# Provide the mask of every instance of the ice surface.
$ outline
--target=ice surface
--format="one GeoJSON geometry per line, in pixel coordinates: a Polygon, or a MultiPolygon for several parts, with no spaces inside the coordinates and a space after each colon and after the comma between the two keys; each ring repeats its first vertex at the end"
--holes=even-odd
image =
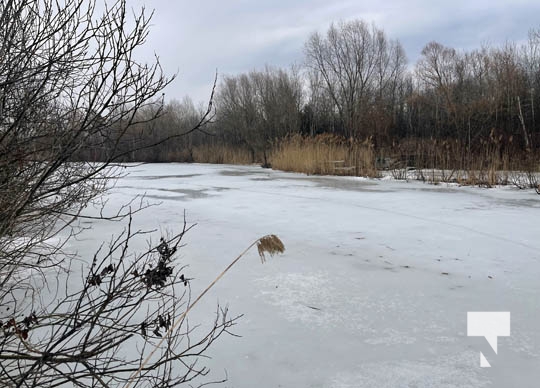
{"type": "MultiPolygon", "coordinates": [[[[262,265],[255,250],[224,277],[191,316],[191,323],[212,320],[217,302],[229,305],[232,314],[245,314],[234,330],[242,338],[226,337],[214,345],[207,363],[216,379],[228,374],[227,387],[337,387],[539,387],[540,375],[540,197],[533,191],[520,191],[510,187],[490,189],[344,177],[316,177],[274,171],[253,166],[226,166],[189,164],[153,164],[134,167],[108,196],[111,209],[144,192],[150,201],[162,203],[135,216],[135,228],[161,232],[181,229],[185,209],[189,223],[198,224],[186,237],[187,246],[182,249],[179,260],[188,264],[195,295],[202,289],[251,242],[268,233],[278,234],[288,251],[262,265]],[[512,336],[498,338],[498,356],[493,353],[484,338],[467,337],[467,313],[471,311],[511,311],[512,336]],[[493,368],[480,368],[480,351],[484,354],[493,368]]],[[[71,244],[82,256],[90,256],[100,241],[109,241],[111,233],[119,233],[121,225],[100,223],[71,244]]]]}

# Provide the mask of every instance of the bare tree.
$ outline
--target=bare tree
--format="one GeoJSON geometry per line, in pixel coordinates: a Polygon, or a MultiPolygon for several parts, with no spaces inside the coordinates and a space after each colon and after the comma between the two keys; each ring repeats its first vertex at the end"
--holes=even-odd
{"type": "Polygon", "coordinates": [[[253,163],[258,156],[262,159],[264,165],[268,165],[268,154],[273,141],[293,132],[298,132],[300,128],[300,113],[303,94],[302,85],[299,74],[293,69],[289,71],[267,67],[264,71],[255,71],[237,76],[225,77],[222,83],[220,91],[217,96],[217,125],[234,143],[246,146],[251,151],[253,163]]]}
{"type": "Polygon", "coordinates": [[[205,112],[197,109],[190,98],[187,96],[180,101],[174,99],[161,106],[151,106],[143,108],[138,114],[139,123],[130,127],[124,137],[122,151],[130,152],[122,159],[133,162],[193,162],[193,147],[199,143],[207,134],[207,127],[202,131],[191,131],[192,128],[196,127],[205,112]],[[151,147],[139,147],[140,144],[146,144],[159,141],[164,138],[168,138],[167,141],[151,147]],[[185,134],[177,137],[178,133],[185,134]],[[159,108],[160,112],[156,112],[159,108]]]}
{"type": "Polygon", "coordinates": [[[419,79],[423,82],[426,87],[435,90],[435,121],[440,134],[441,122],[446,122],[451,121],[456,131],[460,129],[457,120],[457,110],[453,94],[453,87],[456,81],[456,74],[457,62],[459,58],[458,54],[454,49],[446,47],[436,42],[431,42],[426,45],[422,51],[422,56],[418,62],[416,68],[419,79]]]}
{"type": "Polygon", "coordinates": [[[227,317],[226,309],[218,309],[216,319],[208,332],[197,339],[181,320],[151,361],[143,364],[144,354],[185,310],[190,301],[189,278],[172,261],[187,227],[176,236],[165,237],[139,255],[130,250],[130,241],[142,232],[131,230],[131,215],[145,205],[131,202],[113,214],[93,216],[83,212],[86,207],[97,202],[108,187],[108,182],[120,175],[116,162],[135,150],[146,149],[200,129],[212,115],[212,100],[197,122],[187,131],[170,132],[150,139],[143,137],[136,143],[125,135],[137,125],[153,120],[162,113],[162,89],[173,80],[163,76],[157,59],[152,65],[136,62],[135,52],[146,40],[151,17],[144,9],[131,15],[124,0],[106,4],[103,13],[96,11],[96,1],[70,0],[8,0],[0,3],[0,379],[2,386],[18,387],[93,386],[118,386],[130,380],[141,386],[174,386],[208,373],[197,361],[212,342],[235,323],[227,317]],[[76,288],[69,280],[74,257],[63,250],[64,243],[79,231],[74,221],[86,218],[93,220],[129,220],[126,230],[96,252],[92,260],[81,258],[84,270],[76,288]],[[83,160],[93,154],[93,163],[83,160]]]}
{"type": "Polygon", "coordinates": [[[318,33],[312,34],[306,43],[305,50],[307,67],[318,73],[323,81],[324,88],[332,100],[341,120],[345,137],[358,136],[370,134],[367,123],[370,109],[375,105],[374,99],[379,97],[379,103],[387,92],[391,95],[395,92],[399,78],[403,74],[406,61],[403,50],[398,41],[388,41],[383,31],[360,20],[356,20],[331,25],[325,37],[318,33]]]}

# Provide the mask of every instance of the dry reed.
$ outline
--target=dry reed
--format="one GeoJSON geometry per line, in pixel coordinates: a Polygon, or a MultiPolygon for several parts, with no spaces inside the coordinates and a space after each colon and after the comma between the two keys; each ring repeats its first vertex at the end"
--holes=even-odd
{"type": "Polygon", "coordinates": [[[131,375],[125,387],[125,388],[129,388],[135,379],[141,372],[154,354],[179,324],[183,322],[185,317],[188,313],[221,278],[254,246],[257,245],[258,251],[261,258],[261,262],[265,263],[265,254],[272,256],[279,253],[284,253],[285,249],[284,245],[277,235],[266,235],[256,240],[250,245],[234,260],[225,268],[195,300],[175,321],[169,328],[158,343],[156,344],[137,370],[131,375]]]}
{"type": "MultiPolygon", "coordinates": [[[[362,141],[326,134],[310,137],[295,134],[276,141],[272,144],[269,160],[272,167],[279,170],[317,175],[342,175],[379,177],[382,170],[390,170],[395,179],[413,178],[433,183],[447,182],[488,187],[499,185],[513,184],[521,188],[526,187],[538,188],[539,156],[531,151],[524,151],[512,141],[512,137],[505,138],[492,132],[486,139],[480,140],[472,147],[463,141],[454,139],[433,139],[411,138],[396,140],[390,145],[375,147],[371,138],[362,141]]],[[[227,164],[248,164],[262,161],[262,157],[241,147],[218,144],[193,147],[188,155],[190,161],[202,163],[227,164]]]]}
{"type": "Polygon", "coordinates": [[[226,145],[202,145],[193,148],[192,152],[193,162],[200,163],[225,164],[249,164],[255,162],[251,153],[247,150],[243,148],[226,145]]]}
{"type": "Polygon", "coordinates": [[[488,138],[480,141],[472,148],[463,142],[458,140],[416,139],[404,139],[399,143],[378,151],[392,160],[391,173],[396,179],[410,177],[434,183],[445,182],[454,182],[464,185],[474,185],[487,187],[510,184],[515,171],[522,171],[528,173],[532,171],[538,171],[538,158],[531,153],[522,151],[512,144],[512,138],[505,139],[500,135],[496,135],[492,132],[488,138]]]}
{"type": "Polygon", "coordinates": [[[271,164],[273,168],[285,171],[300,172],[308,174],[327,175],[350,175],[376,177],[378,173],[375,167],[375,151],[370,139],[362,142],[354,140],[349,140],[331,135],[321,135],[314,137],[305,137],[298,135],[291,135],[275,143],[271,157],[271,164]]]}

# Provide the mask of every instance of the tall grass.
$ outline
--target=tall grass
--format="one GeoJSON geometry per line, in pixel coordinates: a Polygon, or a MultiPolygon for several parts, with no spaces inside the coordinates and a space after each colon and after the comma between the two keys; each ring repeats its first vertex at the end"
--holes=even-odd
{"type": "Polygon", "coordinates": [[[323,175],[350,175],[376,177],[379,173],[375,167],[375,154],[373,146],[370,140],[363,141],[347,140],[333,135],[322,135],[314,137],[305,137],[298,135],[291,135],[275,143],[270,158],[272,167],[279,170],[323,175]]]}
{"type": "Polygon", "coordinates": [[[193,148],[191,152],[191,157],[193,162],[201,163],[224,164],[249,164],[254,162],[252,154],[248,150],[227,145],[201,145],[193,148]]]}
{"type": "MultiPolygon", "coordinates": [[[[375,147],[371,138],[360,141],[327,134],[310,137],[294,134],[272,143],[269,160],[272,167],[279,170],[317,175],[341,175],[378,177],[386,171],[397,179],[416,179],[433,183],[446,182],[454,182],[464,185],[490,186],[511,184],[521,188],[533,188],[540,192],[540,158],[537,152],[523,150],[512,142],[512,138],[504,139],[492,132],[489,137],[476,143],[475,147],[470,147],[465,141],[451,139],[431,139],[409,138],[396,141],[390,145],[375,147]]],[[[161,155],[165,159],[176,161],[221,164],[248,164],[257,162],[262,163],[264,158],[244,148],[223,144],[209,144],[192,147],[177,148],[161,155]]]]}
{"type": "Polygon", "coordinates": [[[274,144],[271,160],[272,167],[280,170],[310,174],[349,175],[376,177],[380,176],[383,170],[389,170],[395,178],[401,179],[412,178],[434,183],[445,182],[454,182],[464,185],[490,186],[512,184],[520,188],[534,188],[540,192],[540,157],[532,151],[524,151],[512,142],[512,138],[506,139],[492,132],[488,138],[480,141],[473,147],[462,141],[453,139],[421,139],[415,138],[403,139],[392,144],[375,149],[371,139],[363,141],[350,140],[330,135],[321,135],[314,137],[305,137],[298,135],[289,136],[274,144]]]}
{"type": "Polygon", "coordinates": [[[385,155],[389,155],[392,160],[392,175],[401,178],[407,176],[435,183],[442,182],[455,182],[465,185],[491,186],[508,184],[512,172],[538,170],[538,166],[533,162],[538,159],[530,152],[525,152],[511,145],[511,141],[504,142],[501,136],[496,136],[492,133],[487,139],[481,141],[472,149],[462,141],[456,140],[406,139],[395,145],[382,151],[385,155]],[[402,173],[405,169],[413,171],[407,174],[402,173]]]}

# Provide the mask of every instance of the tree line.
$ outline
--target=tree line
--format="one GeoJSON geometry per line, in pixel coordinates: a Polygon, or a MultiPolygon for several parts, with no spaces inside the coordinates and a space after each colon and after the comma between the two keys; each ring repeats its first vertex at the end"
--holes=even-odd
{"type": "MultiPolygon", "coordinates": [[[[268,66],[242,74],[221,76],[213,102],[214,116],[206,132],[200,132],[168,142],[150,152],[131,153],[128,159],[147,161],[192,161],[194,149],[203,145],[222,146],[245,150],[252,161],[266,163],[275,143],[289,135],[315,136],[328,133],[347,139],[370,140],[376,149],[425,140],[457,141],[464,152],[479,152],[487,142],[495,142],[514,152],[535,151],[540,144],[540,30],[531,30],[525,43],[508,42],[498,47],[485,46],[469,51],[459,50],[434,42],[427,43],[415,65],[409,63],[404,49],[399,40],[391,39],[378,27],[360,20],[334,23],[325,33],[313,32],[304,44],[304,59],[302,65],[283,68],[268,66]]],[[[195,107],[187,96],[182,102],[172,101],[165,105],[162,117],[148,125],[141,125],[129,135],[130,141],[181,131],[193,124],[205,109],[195,107]]],[[[155,112],[143,112],[151,117],[155,112]]]]}

